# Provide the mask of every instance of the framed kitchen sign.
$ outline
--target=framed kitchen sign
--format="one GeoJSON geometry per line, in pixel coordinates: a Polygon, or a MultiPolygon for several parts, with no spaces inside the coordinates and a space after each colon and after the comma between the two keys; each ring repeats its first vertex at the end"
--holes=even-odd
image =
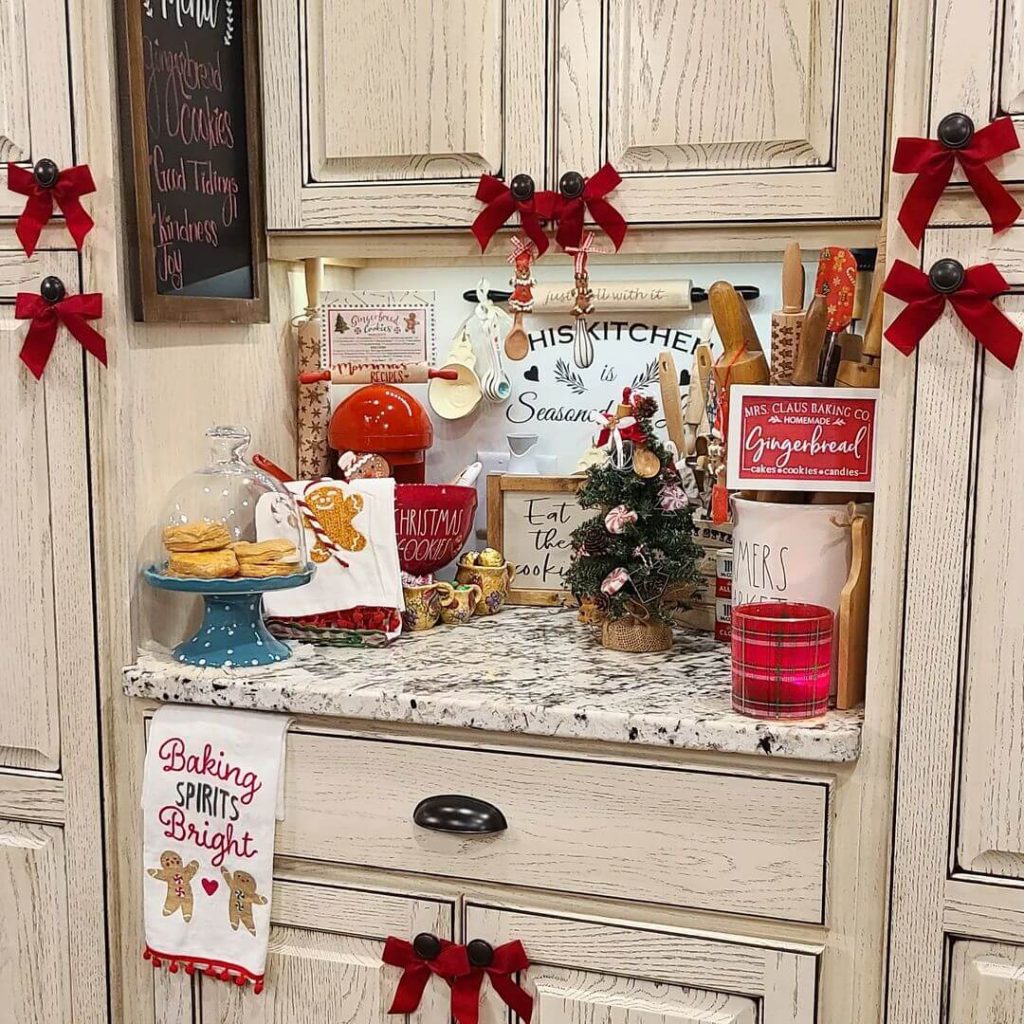
{"type": "Polygon", "coordinates": [[[757,489],[813,491],[873,492],[875,484],[875,445],[877,389],[779,387],[734,385],[730,390],[727,474],[727,487],[731,490],[757,489]]]}
{"type": "Polygon", "coordinates": [[[146,321],[254,323],[269,321],[261,155],[258,62],[258,30],[255,0],[119,0],[122,116],[130,222],[135,318],[146,321]]]}
{"type": "Polygon", "coordinates": [[[570,533],[592,513],[585,511],[578,504],[574,495],[586,479],[582,476],[544,476],[503,474],[489,476],[487,482],[487,527],[488,545],[502,552],[517,572],[507,599],[509,604],[532,605],[556,605],[570,596],[564,584],[571,557],[570,533]]]}

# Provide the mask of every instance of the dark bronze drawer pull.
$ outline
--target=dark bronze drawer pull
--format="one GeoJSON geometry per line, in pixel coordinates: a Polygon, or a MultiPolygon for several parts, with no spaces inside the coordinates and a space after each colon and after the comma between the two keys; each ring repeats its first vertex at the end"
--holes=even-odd
{"type": "Polygon", "coordinates": [[[436,795],[423,800],[414,808],[413,819],[416,825],[438,832],[464,834],[493,834],[506,830],[508,825],[504,815],[498,808],[491,804],[473,797],[461,795],[436,795]]]}

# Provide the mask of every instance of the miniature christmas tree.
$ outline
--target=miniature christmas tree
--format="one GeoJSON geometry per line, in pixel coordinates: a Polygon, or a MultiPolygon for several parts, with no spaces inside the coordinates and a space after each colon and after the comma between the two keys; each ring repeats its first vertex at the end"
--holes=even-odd
{"type": "Polygon", "coordinates": [[[588,468],[586,480],[576,497],[583,508],[599,510],[572,534],[573,556],[567,579],[569,588],[579,599],[588,598],[596,602],[606,622],[627,619],[657,628],[669,641],[661,646],[629,649],[663,649],[671,644],[671,632],[666,628],[677,597],[696,575],[695,564],[700,551],[692,541],[692,517],[687,492],[668,452],[655,435],[652,422],[659,406],[653,398],[633,395],[627,387],[615,414],[599,413],[604,424],[596,445],[609,450],[609,458],[588,468]]]}

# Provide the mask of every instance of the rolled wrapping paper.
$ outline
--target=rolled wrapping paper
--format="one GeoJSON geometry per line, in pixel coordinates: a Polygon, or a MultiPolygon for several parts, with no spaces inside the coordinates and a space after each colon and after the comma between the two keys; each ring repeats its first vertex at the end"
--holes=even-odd
{"type": "Polygon", "coordinates": [[[446,369],[434,369],[425,362],[411,363],[348,363],[337,363],[329,369],[317,369],[299,374],[299,382],[304,385],[312,385],[322,382],[329,382],[333,384],[369,384],[373,383],[400,384],[425,383],[433,379],[456,380],[458,375],[455,371],[446,369]]]}
{"type": "MultiPolygon", "coordinates": [[[[314,386],[299,386],[297,400],[297,474],[300,479],[318,479],[330,473],[330,461],[328,443],[328,428],[330,416],[329,390],[327,383],[318,383],[314,386]]],[[[320,321],[318,316],[312,315],[298,327],[298,371],[300,375],[320,371],[320,321]]]]}
{"type": "MultiPolygon", "coordinates": [[[[685,279],[670,281],[590,282],[595,312],[617,312],[647,310],[677,310],[688,311],[692,309],[691,291],[693,281],[685,279]]],[[[534,313],[563,313],[573,305],[575,294],[573,285],[564,283],[540,283],[533,285],[534,313]]]]}

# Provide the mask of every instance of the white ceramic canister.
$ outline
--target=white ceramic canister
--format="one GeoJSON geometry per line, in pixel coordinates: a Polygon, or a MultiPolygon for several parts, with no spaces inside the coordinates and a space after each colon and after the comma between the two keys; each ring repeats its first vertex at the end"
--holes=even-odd
{"type": "MultiPolygon", "coordinates": [[[[733,542],[732,607],[747,603],[769,601],[803,602],[825,606],[837,614],[841,593],[849,573],[852,554],[850,505],[786,504],[755,501],[733,497],[733,542]]],[[[858,512],[870,515],[870,505],[856,506],[858,512]]],[[[833,642],[833,651],[838,653],[838,644],[833,642]]]]}

